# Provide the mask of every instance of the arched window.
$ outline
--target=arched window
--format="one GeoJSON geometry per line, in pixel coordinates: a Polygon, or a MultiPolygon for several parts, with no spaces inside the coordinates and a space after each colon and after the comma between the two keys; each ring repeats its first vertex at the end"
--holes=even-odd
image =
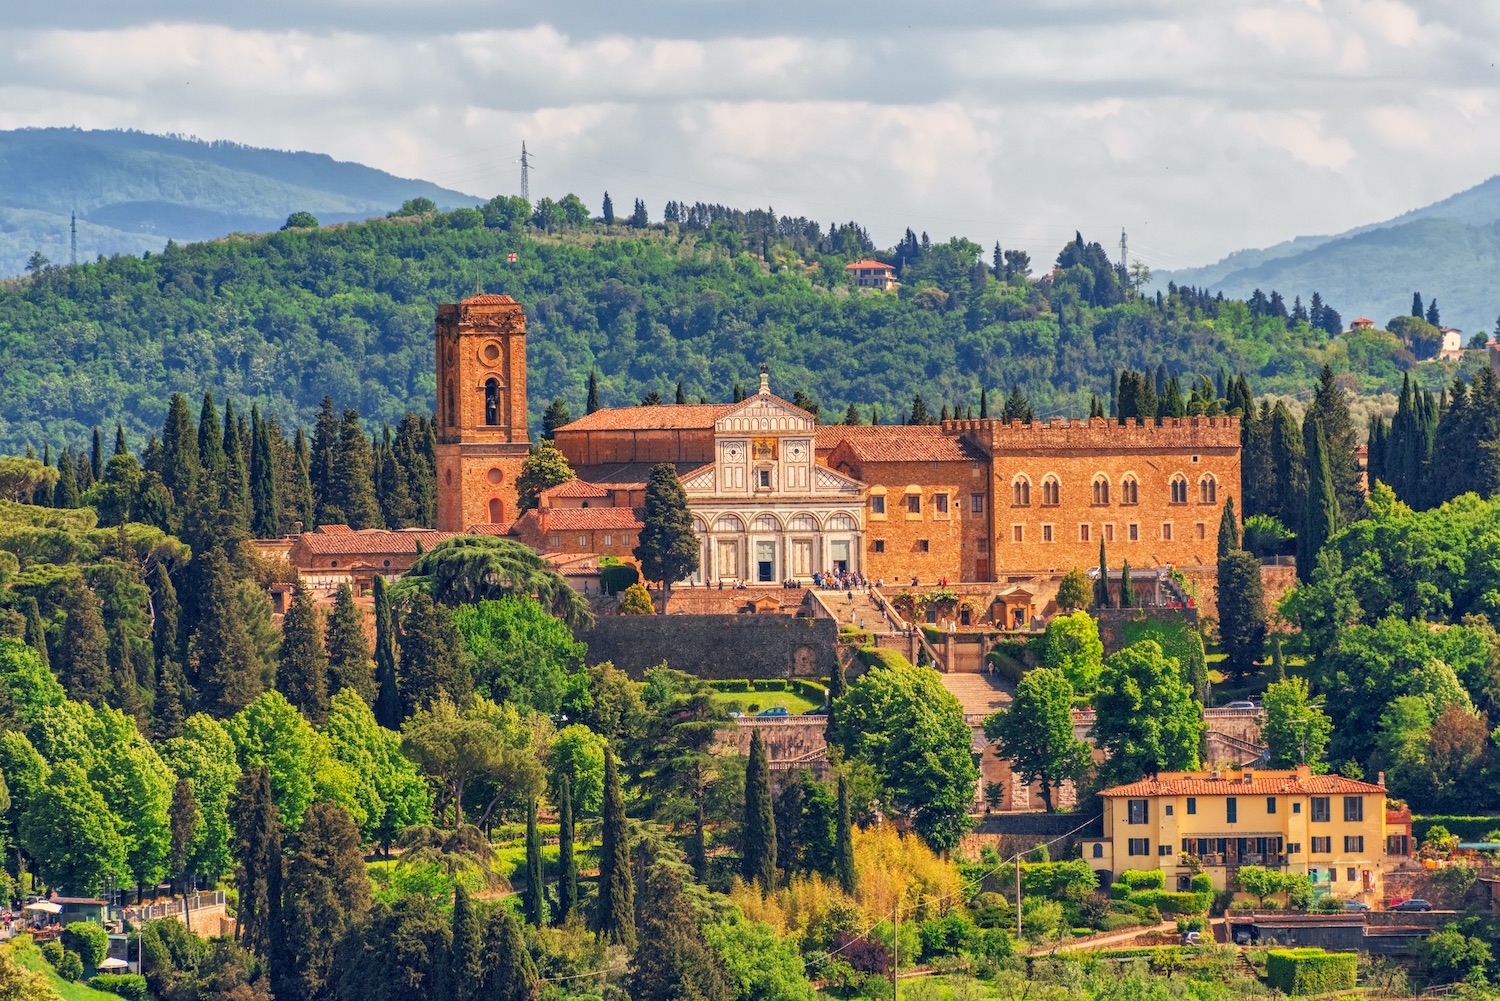
{"type": "Polygon", "coordinates": [[[1133,475],[1127,474],[1122,480],[1120,492],[1122,505],[1138,505],[1138,482],[1133,475]]]}
{"type": "Polygon", "coordinates": [[[1042,488],[1042,505],[1047,506],[1056,506],[1060,504],[1060,483],[1056,477],[1049,474],[1043,481],[1042,488]]]}
{"type": "Polygon", "coordinates": [[[489,517],[490,524],[504,524],[504,516],[503,512],[504,508],[503,501],[499,498],[491,498],[488,503],[489,517]]]}
{"type": "Polygon", "coordinates": [[[1200,503],[1205,504],[1216,504],[1216,479],[1212,474],[1206,474],[1199,480],[1200,503]]]}
{"type": "Polygon", "coordinates": [[[827,529],[830,531],[851,531],[856,529],[856,521],[850,516],[846,514],[839,513],[829,517],[827,523],[827,529]]]}
{"type": "Polygon", "coordinates": [[[752,530],[758,532],[779,532],[781,529],[781,525],[778,519],[774,516],[767,514],[762,514],[754,519],[752,526],[752,530]]]}
{"type": "Polygon", "coordinates": [[[1186,504],[1188,499],[1188,484],[1186,478],[1180,474],[1175,474],[1170,482],[1170,504],[1186,504]]]}
{"type": "Polygon", "coordinates": [[[1030,505],[1030,487],[1029,480],[1023,476],[1018,476],[1013,481],[1013,506],[1024,507],[1030,505]]]}
{"type": "Polygon", "coordinates": [[[1101,473],[1092,482],[1092,504],[1097,505],[1108,505],[1110,501],[1110,481],[1101,473]]]}
{"type": "Polygon", "coordinates": [[[808,532],[812,532],[817,530],[817,520],[808,514],[800,514],[795,516],[791,519],[789,527],[791,531],[808,532]]]}
{"type": "Polygon", "coordinates": [[[489,426],[495,426],[499,424],[499,384],[497,379],[491,378],[485,382],[485,424],[489,426]]]}
{"type": "Polygon", "coordinates": [[[714,523],[714,531],[719,532],[742,532],[744,529],[744,525],[741,519],[735,515],[731,514],[723,514],[714,523]]]}

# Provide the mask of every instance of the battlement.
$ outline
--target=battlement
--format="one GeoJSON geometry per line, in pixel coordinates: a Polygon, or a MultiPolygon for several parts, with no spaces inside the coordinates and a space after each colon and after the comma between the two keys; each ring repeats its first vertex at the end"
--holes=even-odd
{"type": "Polygon", "coordinates": [[[508,295],[482,294],[473,296],[458,303],[440,304],[437,308],[437,323],[440,328],[451,328],[458,324],[463,323],[485,327],[500,326],[524,333],[526,323],[524,308],[508,295]]]}
{"type": "Polygon", "coordinates": [[[1117,451],[1123,449],[1183,449],[1238,448],[1240,444],[1240,418],[1230,416],[1163,418],[1160,425],[1153,422],[1120,424],[1116,419],[1098,418],[1083,420],[1060,418],[1027,424],[1017,421],[1007,422],[994,418],[943,421],[941,426],[945,434],[961,435],[987,451],[1018,448],[1093,449],[1117,451]]]}

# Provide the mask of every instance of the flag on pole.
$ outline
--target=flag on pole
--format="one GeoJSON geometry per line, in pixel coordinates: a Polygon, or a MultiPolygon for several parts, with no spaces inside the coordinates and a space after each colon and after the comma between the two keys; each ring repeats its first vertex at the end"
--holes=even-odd
{"type": "Polygon", "coordinates": [[[511,264],[517,261],[517,254],[513,252],[508,254],[508,260],[511,264]]]}

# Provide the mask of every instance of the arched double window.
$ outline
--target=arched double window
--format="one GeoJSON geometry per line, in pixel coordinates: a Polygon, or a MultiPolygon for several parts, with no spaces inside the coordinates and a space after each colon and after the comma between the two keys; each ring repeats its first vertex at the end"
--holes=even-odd
{"type": "Polygon", "coordinates": [[[852,517],[846,514],[839,513],[829,517],[827,521],[827,531],[853,531],[856,527],[856,522],[852,517]]]}
{"type": "Polygon", "coordinates": [[[781,523],[775,516],[767,514],[761,514],[755,518],[752,524],[752,531],[759,532],[780,532],[782,529],[781,523]]]}
{"type": "Polygon", "coordinates": [[[792,518],[789,524],[790,531],[805,532],[813,532],[817,530],[818,526],[816,519],[812,516],[808,514],[798,514],[792,518]]]}
{"type": "Polygon", "coordinates": [[[738,516],[731,514],[722,514],[715,522],[713,528],[714,532],[742,532],[744,529],[744,523],[738,516]]]}
{"type": "Polygon", "coordinates": [[[490,426],[497,426],[499,422],[499,414],[500,404],[498,379],[491,378],[486,381],[484,388],[485,392],[485,425],[490,426]]]}
{"type": "Polygon", "coordinates": [[[1054,476],[1049,474],[1042,482],[1042,505],[1047,506],[1056,506],[1060,504],[1060,481],[1054,476]]]}
{"type": "Polygon", "coordinates": [[[1127,474],[1122,480],[1120,488],[1121,505],[1135,505],[1139,503],[1138,494],[1138,480],[1131,474],[1127,474]]]}
{"type": "Polygon", "coordinates": [[[1200,496],[1199,500],[1201,504],[1213,504],[1217,503],[1216,496],[1216,478],[1211,474],[1206,474],[1199,480],[1199,490],[1200,496]]]}
{"type": "Polygon", "coordinates": [[[1103,506],[1110,504],[1110,481],[1105,475],[1099,474],[1094,479],[1092,485],[1092,504],[1103,506]]]}
{"type": "Polygon", "coordinates": [[[1170,481],[1170,504],[1186,504],[1188,500],[1188,483],[1185,477],[1180,474],[1175,474],[1170,481]]]}
{"type": "Polygon", "coordinates": [[[1016,476],[1013,481],[1013,506],[1025,507],[1030,505],[1030,486],[1029,479],[1024,476],[1016,476]]]}

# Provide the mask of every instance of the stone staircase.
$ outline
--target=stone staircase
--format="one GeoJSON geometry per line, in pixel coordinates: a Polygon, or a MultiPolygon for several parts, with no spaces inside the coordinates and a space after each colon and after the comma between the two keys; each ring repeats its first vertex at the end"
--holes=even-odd
{"type": "Polygon", "coordinates": [[[864,629],[876,633],[883,633],[893,631],[892,625],[886,618],[879,605],[869,593],[856,588],[851,597],[846,591],[816,590],[811,593],[836,619],[840,627],[847,626],[864,629]]]}
{"type": "Polygon", "coordinates": [[[949,673],[941,676],[944,687],[957,698],[963,706],[966,717],[987,716],[998,710],[1007,709],[1012,701],[1013,686],[1000,677],[985,673],[949,673]]]}

